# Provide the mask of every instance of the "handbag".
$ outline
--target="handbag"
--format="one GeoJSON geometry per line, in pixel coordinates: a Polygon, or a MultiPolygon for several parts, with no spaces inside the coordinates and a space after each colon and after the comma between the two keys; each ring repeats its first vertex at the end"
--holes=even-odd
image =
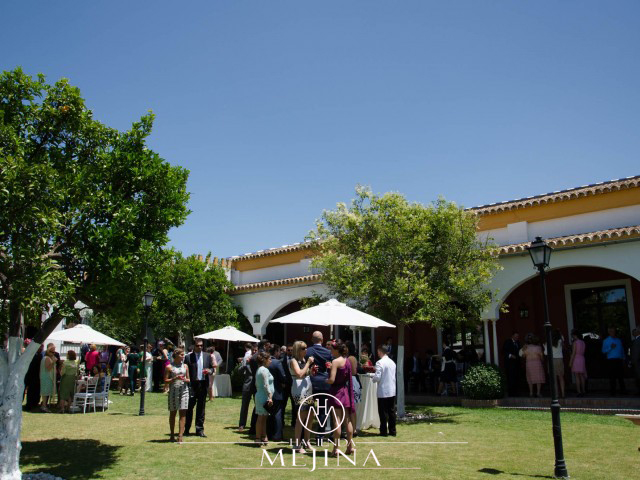
{"type": "Polygon", "coordinates": [[[263,406],[266,411],[267,411],[269,415],[273,415],[275,414],[277,410],[275,402],[272,401],[270,405],[268,401],[266,402],[265,402],[263,406]]]}

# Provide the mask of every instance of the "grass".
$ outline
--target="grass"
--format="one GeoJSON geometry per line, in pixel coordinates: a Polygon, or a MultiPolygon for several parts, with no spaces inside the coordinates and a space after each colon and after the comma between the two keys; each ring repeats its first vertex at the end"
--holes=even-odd
{"type": "MultiPolygon", "coordinates": [[[[311,476],[326,479],[337,478],[370,479],[383,474],[385,480],[411,478],[453,479],[497,479],[550,478],[553,472],[554,455],[550,413],[488,409],[468,409],[453,407],[410,407],[410,411],[427,411],[439,415],[431,421],[398,426],[398,437],[385,439],[396,443],[361,443],[382,441],[375,430],[369,430],[356,439],[358,468],[362,468],[367,453],[372,448],[384,471],[356,470],[342,459],[339,469],[322,470],[324,457],[318,457],[318,469],[310,473],[311,457],[304,458],[308,466],[300,471],[290,469],[292,456],[287,449],[284,458],[288,469],[278,470],[267,463],[268,470],[229,470],[224,468],[259,468],[263,452],[252,445],[203,443],[251,441],[250,436],[236,432],[240,399],[217,399],[208,405],[205,427],[208,438],[186,437],[188,444],[180,445],[168,443],[168,417],[166,396],[151,393],[147,397],[145,417],[138,417],[139,397],[112,396],[113,404],[106,413],[69,415],[24,413],[21,464],[23,473],[45,471],[69,480],[101,478],[108,479],[227,479],[270,478],[282,480],[311,476]],[[423,444],[398,442],[454,442],[469,442],[465,444],[423,444]],[[397,468],[419,468],[419,470],[401,470],[397,468]]],[[[573,479],[636,479],[640,461],[640,429],[624,419],[608,416],[566,413],[562,417],[565,457],[569,473],[573,479]]],[[[273,458],[283,445],[270,444],[267,450],[273,458]]],[[[378,468],[370,458],[366,468],[378,468]]],[[[329,459],[329,467],[337,467],[335,459],[329,459]]]]}

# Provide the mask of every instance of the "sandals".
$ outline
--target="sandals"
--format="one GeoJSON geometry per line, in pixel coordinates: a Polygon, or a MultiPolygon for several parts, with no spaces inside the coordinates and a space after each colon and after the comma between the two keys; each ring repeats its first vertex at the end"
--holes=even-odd
{"type": "Polygon", "coordinates": [[[338,457],[338,453],[339,449],[337,447],[333,449],[329,454],[330,457],[334,458],[338,457]]]}

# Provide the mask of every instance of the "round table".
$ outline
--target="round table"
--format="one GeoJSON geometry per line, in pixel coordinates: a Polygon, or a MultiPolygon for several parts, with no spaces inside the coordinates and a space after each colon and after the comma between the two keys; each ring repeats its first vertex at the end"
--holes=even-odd
{"type": "Polygon", "coordinates": [[[214,387],[213,391],[215,397],[232,397],[232,392],[231,379],[229,374],[216,374],[214,378],[214,387]]]}
{"type": "Polygon", "coordinates": [[[357,417],[357,430],[362,430],[370,428],[380,428],[380,421],[378,413],[377,386],[372,380],[374,374],[370,373],[358,375],[362,387],[361,392],[361,399],[356,409],[357,417]]]}

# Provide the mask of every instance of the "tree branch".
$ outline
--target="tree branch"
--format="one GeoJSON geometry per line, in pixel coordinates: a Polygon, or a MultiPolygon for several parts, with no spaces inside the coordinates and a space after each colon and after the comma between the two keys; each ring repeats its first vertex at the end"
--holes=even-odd
{"type": "Polygon", "coordinates": [[[41,344],[45,341],[48,336],[52,333],[62,320],[63,318],[59,307],[56,307],[51,314],[43,323],[40,329],[36,334],[33,339],[34,342],[41,344]]]}

